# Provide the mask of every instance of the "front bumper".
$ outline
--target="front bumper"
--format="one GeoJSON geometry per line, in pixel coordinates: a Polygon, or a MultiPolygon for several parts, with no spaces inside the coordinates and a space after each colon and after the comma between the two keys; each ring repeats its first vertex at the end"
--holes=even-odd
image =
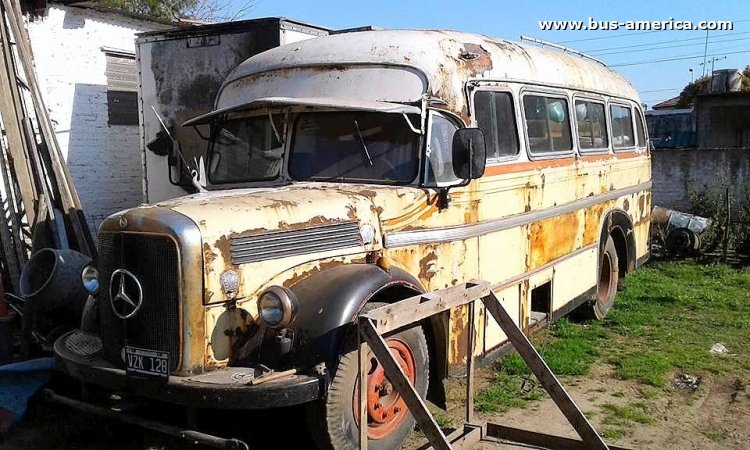
{"type": "Polygon", "coordinates": [[[76,379],[115,391],[122,391],[155,400],[192,407],[223,409],[265,409],[295,405],[316,400],[324,396],[326,383],[324,376],[314,376],[298,374],[257,385],[247,384],[253,369],[242,367],[230,367],[214,370],[200,375],[179,377],[171,375],[167,382],[127,376],[124,370],[118,368],[101,358],[101,343],[98,337],[78,330],[74,330],[58,338],[54,345],[54,351],[61,370],[76,379]]]}

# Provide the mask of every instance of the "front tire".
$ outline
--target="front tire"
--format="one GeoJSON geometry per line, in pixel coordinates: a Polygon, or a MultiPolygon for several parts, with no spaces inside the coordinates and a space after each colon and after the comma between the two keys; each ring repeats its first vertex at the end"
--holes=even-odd
{"type": "MultiPolygon", "coordinates": [[[[308,423],[311,428],[311,433],[319,449],[332,450],[355,450],[359,448],[359,412],[358,403],[359,381],[358,352],[356,344],[346,346],[347,351],[341,358],[326,398],[308,405],[308,423]]],[[[400,448],[414,429],[415,421],[399,394],[384,375],[382,367],[375,357],[370,355],[371,366],[368,378],[368,448],[375,450],[390,450],[400,448]]],[[[419,324],[400,330],[385,337],[385,341],[395,358],[422,398],[426,396],[429,378],[429,354],[424,333],[419,324]]],[[[366,309],[372,309],[383,304],[367,305],[366,309]]]]}

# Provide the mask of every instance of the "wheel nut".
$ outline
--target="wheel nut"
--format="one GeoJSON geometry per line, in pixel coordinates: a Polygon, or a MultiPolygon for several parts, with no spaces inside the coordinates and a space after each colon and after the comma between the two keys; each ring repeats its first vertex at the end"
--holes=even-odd
{"type": "Polygon", "coordinates": [[[397,406],[395,407],[394,408],[394,413],[397,414],[401,411],[401,408],[397,406]]]}
{"type": "Polygon", "coordinates": [[[387,419],[388,414],[386,413],[388,412],[383,412],[381,417],[382,417],[383,420],[387,419]]]}
{"type": "Polygon", "coordinates": [[[375,403],[373,407],[375,408],[373,409],[378,409],[382,408],[382,404],[378,402],[376,403],[375,403]]]}

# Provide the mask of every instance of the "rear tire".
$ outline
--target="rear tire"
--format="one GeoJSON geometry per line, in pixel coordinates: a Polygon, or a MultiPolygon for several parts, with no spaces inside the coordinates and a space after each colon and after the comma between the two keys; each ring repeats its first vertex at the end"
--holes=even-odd
{"type": "Polygon", "coordinates": [[[600,320],[604,319],[614,304],[616,294],[622,284],[619,272],[619,263],[616,248],[612,237],[608,235],[605,247],[599,262],[597,279],[596,294],[595,300],[583,304],[579,309],[582,318],[600,320]]]}
{"type": "MultiPolygon", "coordinates": [[[[355,450],[359,448],[358,408],[356,395],[359,388],[358,350],[355,336],[346,347],[346,352],[341,358],[326,398],[309,404],[307,408],[308,424],[317,447],[322,450],[355,450]]],[[[368,448],[375,450],[390,450],[399,448],[413,431],[416,422],[386,377],[378,384],[380,365],[373,355],[369,386],[374,390],[373,384],[384,387],[377,393],[368,393],[368,410],[385,415],[376,419],[368,412],[368,448]],[[373,405],[379,403],[379,408],[373,405]]],[[[414,386],[423,399],[426,395],[429,378],[429,356],[427,344],[423,330],[418,324],[390,334],[384,339],[408,376],[412,375],[414,386]]],[[[380,302],[366,305],[365,311],[384,305],[380,302]]]]}

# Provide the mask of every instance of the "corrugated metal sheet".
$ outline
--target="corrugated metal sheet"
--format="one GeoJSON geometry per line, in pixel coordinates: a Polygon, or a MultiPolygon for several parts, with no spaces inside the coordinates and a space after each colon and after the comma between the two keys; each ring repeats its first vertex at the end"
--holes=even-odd
{"type": "Polygon", "coordinates": [[[124,52],[110,52],[105,50],[106,60],[106,65],[105,74],[107,78],[107,84],[109,90],[134,92],[138,92],[139,82],[138,73],[135,61],[135,55],[129,55],[124,52]]]}

